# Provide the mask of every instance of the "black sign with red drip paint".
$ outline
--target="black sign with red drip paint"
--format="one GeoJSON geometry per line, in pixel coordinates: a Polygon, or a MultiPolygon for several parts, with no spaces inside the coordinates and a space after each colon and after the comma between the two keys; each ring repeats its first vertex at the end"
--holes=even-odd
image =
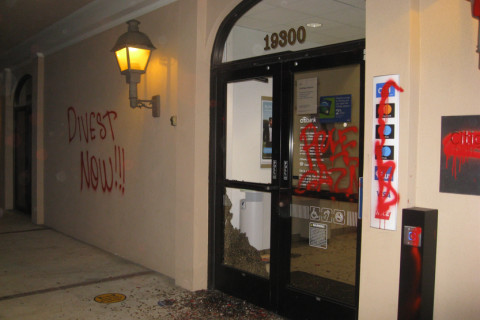
{"type": "Polygon", "coordinates": [[[441,138],[442,136],[441,147],[440,189],[440,192],[474,195],[480,195],[480,115],[473,115],[471,116],[446,116],[442,117],[441,138]]]}

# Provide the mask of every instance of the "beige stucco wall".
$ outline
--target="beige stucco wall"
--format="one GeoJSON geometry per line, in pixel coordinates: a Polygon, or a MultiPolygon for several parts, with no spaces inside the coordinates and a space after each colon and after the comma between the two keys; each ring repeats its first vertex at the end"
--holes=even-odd
{"type": "Polygon", "coordinates": [[[469,1],[430,0],[421,2],[421,64],[420,73],[421,77],[420,114],[418,161],[418,181],[416,191],[418,205],[428,207],[439,208],[439,214],[435,302],[435,319],[476,319],[480,313],[478,294],[480,286],[480,274],[478,270],[480,263],[480,252],[478,248],[480,244],[480,196],[462,195],[446,193],[439,193],[440,147],[441,116],[462,115],[480,115],[480,83],[479,54],[476,53],[479,33],[479,20],[472,18],[469,1]]]}
{"type": "Polygon", "coordinates": [[[401,208],[412,206],[415,201],[410,197],[415,186],[408,183],[407,171],[415,164],[408,155],[415,155],[416,149],[415,143],[407,146],[410,129],[415,127],[416,117],[410,117],[410,110],[418,108],[418,104],[412,101],[412,92],[417,84],[412,77],[412,61],[410,57],[411,51],[416,39],[410,36],[416,34],[411,30],[413,15],[410,1],[367,1],[366,49],[365,110],[365,140],[364,195],[361,268],[360,285],[359,319],[395,319],[397,311],[399,268],[400,240],[401,208]],[[370,204],[373,170],[371,166],[373,154],[373,143],[372,130],[367,129],[375,125],[373,118],[373,99],[372,94],[373,76],[400,74],[400,85],[406,90],[400,96],[401,101],[400,126],[400,158],[398,162],[400,202],[397,219],[397,231],[389,231],[370,228],[370,212],[375,209],[370,204]]]}
{"type": "MultiPolygon", "coordinates": [[[[156,94],[161,94],[161,118],[153,118],[149,110],[129,109],[128,87],[119,72],[113,55],[110,50],[119,35],[126,31],[126,25],[122,25],[45,58],[45,142],[47,153],[45,172],[45,223],[51,227],[168,275],[174,278],[175,244],[174,239],[176,182],[175,177],[176,128],[169,125],[169,116],[176,112],[175,91],[167,85],[169,78],[178,77],[178,5],[174,4],[141,18],[141,30],[149,35],[157,49],[152,56],[148,72],[137,89],[140,99],[149,99],[156,94]],[[100,177],[104,175],[105,160],[107,181],[110,186],[103,192],[100,177]],[[86,170],[82,171],[82,158],[86,170]],[[85,132],[89,137],[88,143],[85,138],[85,132]],[[90,165],[93,173],[88,175],[90,165]],[[97,179],[98,187],[94,189],[97,179]]],[[[176,88],[177,82],[170,85],[176,88]]]]}
{"type": "Polygon", "coordinates": [[[183,126],[179,123],[178,131],[176,160],[177,164],[177,201],[175,233],[176,253],[175,270],[176,274],[175,279],[177,284],[192,290],[206,288],[208,277],[208,177],[209,155],[210,87],[210,62],[213,45],[218,28],[226,15],[238,4],[240,0],[227,1],[219,0],[179,1],[181,15],[179,19],[181,25],[179,37],[180,41],[179,57],[178,106],[179,106],[178,119],[185,122],[183,126]],[[182,85],[188,80],[192,85],[192,90],[185,90],[182,85]],[[184,94],[191,91],[192,95],[184,94]],[[194,43],[195,47],[190,46],[194,43]]]}
{"type": "Polygon", "coordinates": [[[216,31],[224,16],[239,2],[181,0],[139,18],[141,31],[147,33],[157,48],[153,53],[148,70],[138,87],[139,98],[147,99],[158,93],[161,97],[161,118],[152,118],[150,110],[131,110],[128,105],[128,87],[123,76],[119,74],[111,49],[117,37],[126,30],[126,25],[119,26],[45,58],[45,142],[47,153],[45,180],[45,198],[46,224],[61,231],[175,278],[177,284],[192,290],[206,287],[208,271],[208,203],[209,89],[209,62],[216,31]],[[104,176],[103,161],[105,161],[107,182],[117,183],[117,187],[102,189],[102,179],[98,177],[98,185],[94,191],[98,164],[100,176],[104,176]],[[85,120],[92,125],[88,143],[85,138],[82,125],[85,120]],[[169,117],[176,115],[178,126],[171,127],[169,117]],[[112,160],[113,180],[108,162],[112,160]],[[94,172],[88,175],[88,163],[94,172]]]}
{"type": "Polygon", "coordinates": [[[13,120],[9,121],[8,119],[13,119],[12,100],[12,72],[8,69],[4,69],[0,75],[0,127],[0,166],[1,170],[0,179],[0,214],[3,214],[4,210],[12,208],[13,204],[13,160],[11,156],[13,153],[12,132],[13,134],[13,120]]]}
{"type": "Polygon", "coordinates": [[[372,124],[372,80],[375,75],[400,74],[400,85],[406,90],[401,95],[399,181],[400,202],[399,209],[415,206],[439,209],[434,319],[475,319],[480,311],[477,294],[480,286],[480,277],[476,269],[480,264],[480,254],[477,248],[480,243],[479,229],[480,225],[480,197],[451,194],[439,192],[441,117],[447,115],[465,115],[480,114],[478,103],[480,82],[479,57],[476,51],[478,28],[478,20],[472,19],[469,1],[431,0],[398,1],[394,0],[367,0],[366,94],[365,177],[365,201],[362,240],[362,252],[359,319],[396,319],[398,303],[398,285],[399,271],[401,210],[397,219],[397,231],[385,231],[370,228],[370,188],[372,170],[370,166],[373,148],[371,128],[372,124]]]}

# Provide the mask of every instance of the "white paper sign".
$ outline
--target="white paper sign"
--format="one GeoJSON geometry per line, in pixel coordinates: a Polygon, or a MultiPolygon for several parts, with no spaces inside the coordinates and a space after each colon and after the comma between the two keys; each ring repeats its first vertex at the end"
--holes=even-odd
{"type": "Polygon", "coordinates": [[[310,114],[317,114],[317,78],[309,78],[307,79],[301,79],[297,81],[297,115],[310,114]]]}
{"type": "Polygon", "coordinates": [[[372,187],[370,227],[388,230],[396,230],[396,226],[399,194],[398,196],[398,172],[399,146],[399,126],[400,100],[400,90],[402,90],[399,85],[399,75],[374,76],[373,87],[373,129],[373,153],[372,162],[373,180],[372,187]]]}

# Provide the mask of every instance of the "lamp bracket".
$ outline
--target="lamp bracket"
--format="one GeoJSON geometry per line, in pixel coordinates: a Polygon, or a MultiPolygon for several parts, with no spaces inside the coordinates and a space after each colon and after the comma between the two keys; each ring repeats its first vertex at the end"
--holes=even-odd
{"type": "Polygon", "coordinates": [[[151,100],[137,100],[138,104],[137,103],[137,107],[141,108],[143,107],[144,108],[151,109],[152,111],[152,116],[155,117],[160,117],[160,96],[158,95],[154,95],[151,100]]]}

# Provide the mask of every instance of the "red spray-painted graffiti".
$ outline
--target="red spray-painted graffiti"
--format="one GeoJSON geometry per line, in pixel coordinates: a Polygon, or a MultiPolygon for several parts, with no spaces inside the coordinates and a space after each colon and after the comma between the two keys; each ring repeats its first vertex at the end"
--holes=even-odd
{"type": "MultiPolygon", "coordinates": [[[[87,150],[80,152],[80,174],[81,178],[80,185],[80,190],[89,189],[96,191],[101,189],[104,192],[111,192],[118,189],[123,195],[125,191],[126,177],[125,148],[114,145],[114,154],[106,157],[104,156],[93,155],[87,150]]],[[[110,140],[114,142],[115,138],[113,123],[117,118],[117,114],[115,111],[95,112],[87,112],[83,115],[78,115],[74,107],[69,107],[67,111],[69,143],[75,140],[87,143],[92,143],[99,137],[98,141],[110,140]]]]}
{"type": "Polygon", "coordinates": [[[385,137],[384,133],[386,122],[384,118],[385,112],[387,105],[386,103],[389,96],[390,88],[392,87],[398,91],[403,92],[403,90],[394,80],[389,80],[383,85],[381,92],[381,99],[378,108],[378,120],[379,128],[378,130],[380,141],[376,141],[374,150],[376,161],[379,188],[377,194],[378,200],[375,214],[375,218],[383,220],[389,220],[391,214],[390,207],[396,205],[399,200],[399,195],[392,185],[392,181],[396,168],[396,162],[391,160],[387,161],[383,160],[382,155],[382,150],[385,145],[385,137]]]}
{"type": "Polygon", "coordinates": [[[125,171],[125,149],[118,146],[114,146],[114,161],[112,161],[112,157],[108,157],[108,159],[104,159],[94,156],[90,156],[87,150],[84,154],[83,150],[80,155],[81,159],[81,190],[83,190],[84,182],[85,181],[86,188],[92,188],[93,190],[97,190],[100,180],[100,185],[103,192],[111,192],[113,188],[116,188],[123,193],[125,192],[125,184],[126,180],[125,171]]]}
{"type": "Polygon", "coordinates": [[[113,142],[115,140],[114,129],[113,131],[112,120],[117,120],[117,113],[114,111],[107,111],[102,114],[99,112],[87,112],[83,115],[78,116],[74,107],[68,107],[67,113],[69,132],[69,143],[71,143],[77,136],[80,142],[83,136],[84,141],[87,143],[96,139],[96,132],[98,128],[100,140],[106,139],[109,131],[113,142]],[[107,125],[110,130],[107,130],[107,125]]]}
{"type": "Polygon", "coordinates": [[[452,158],[452,175],[457,178],[457,168],[460,173],[462,165],[469,159],[480,159],[480,131],[471,131],[465,130],[463,131],[459,131],[448,134],[442,141],[443,147],[443,151],[446,156],[446,167],[448,170],[449,159],[452,158]],[[457,165],[457,159],[459,159],[459,164],[457,165]]]}
{"type": "Polygon", "coordinates": [[[308,169],[300,178],[295,192],[300,195],[306,191],[320,191],[323,185],[327,185],[330,192],[340,193],[344,193],[348,196],[354,193],[358,188],[358,180],[357,169],[359,165],[359,157],[350,157],[349,150],[356,147],[358,141],[352,140],[348,141],[347,135],[349,132],[358,133],[358,127],[350,127],[340,130],[333,128],[327,132],[326,130],[318,130],[314,124],[310,123],[302,129],[300,136],[300,140],[303,144],[303,150],[307,157],[308,165],[308,169]],[[344,166],[328,168],[321,156],[330,150],[331,156],[328,158],[333,165],[335,159],[342,158],[344,166]],[[341,189],[340,184],[345,183],[346,178],[349,184],[341,189]],[[337,131],[339,139],[334,139],[337,131]]]}

